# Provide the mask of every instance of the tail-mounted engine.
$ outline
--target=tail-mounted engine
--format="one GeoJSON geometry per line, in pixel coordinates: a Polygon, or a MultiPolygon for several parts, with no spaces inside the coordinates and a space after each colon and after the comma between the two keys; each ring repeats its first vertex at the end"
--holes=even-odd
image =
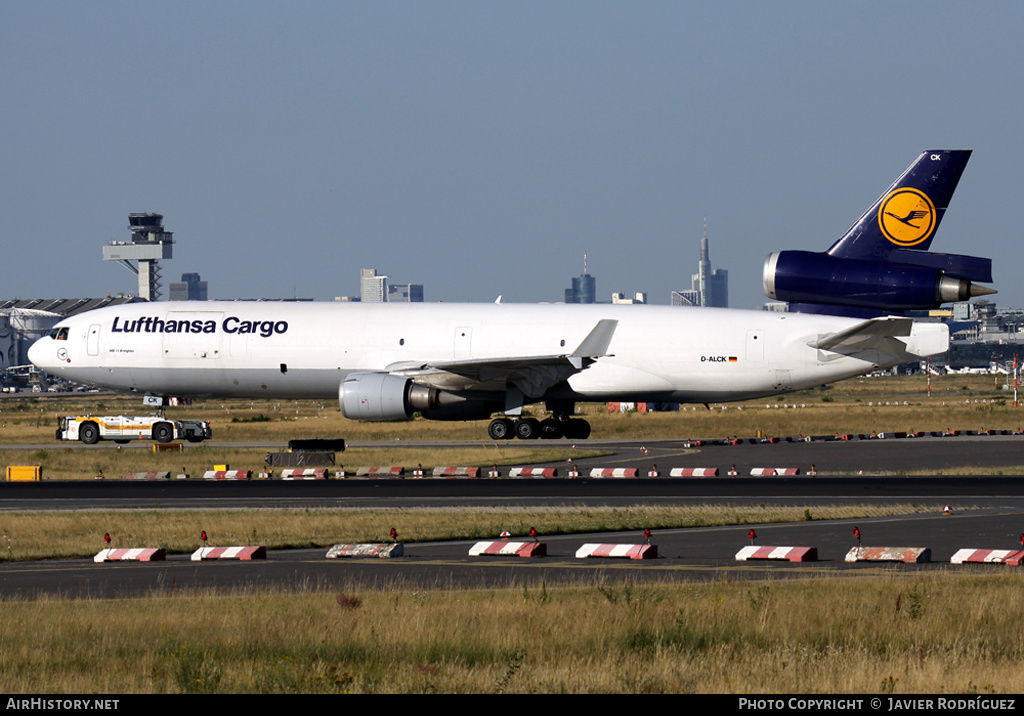
{"type": "Polygon", "coordinates": [[[966,301],[973,297],[996,293],[992,289],[974,282],[991,282],[991,259],[899,249],[890,250],[886,261],[835,257],[827,253],[796,251],[775,252],[766,259],[763,278],[765,294],[774,299],[799,304],[818,304],[879,310],[890,313],[935,308],[946,302],[966,301]]]}

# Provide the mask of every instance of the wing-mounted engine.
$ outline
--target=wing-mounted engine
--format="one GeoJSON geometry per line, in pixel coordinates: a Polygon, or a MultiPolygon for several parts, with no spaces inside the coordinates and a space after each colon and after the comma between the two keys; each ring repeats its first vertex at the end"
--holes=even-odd
{"type": "Polygon", "coordinates": [[[349,419],[367,421],[391,421],[410,419],[415,412],[436,409],[463,401],[461,397],[432,388],[416,384],[410,378],[384,373],[354,373],[348,375],[339,388],[339,403],[342,414],[349,419]]]}

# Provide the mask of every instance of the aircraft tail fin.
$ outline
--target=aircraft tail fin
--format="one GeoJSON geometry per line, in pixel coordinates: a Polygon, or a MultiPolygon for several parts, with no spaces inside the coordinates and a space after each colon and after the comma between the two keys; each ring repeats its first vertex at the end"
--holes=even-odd
{"type": "Polygon", "coordinates": [[[865,259],[886,259],[891,250],[899,248],[927,251],[948,206],[971,154],[971,150],[929,150],[922,153],[910,166],[843,236],[827,251],[829,255],[840,258],[865,259]]]}
{"type": "Polygon", "coordinates": [[[942,304],[995,293],[994,289],[979,284],[992,282],[991,259],[927,251],[971,154],[971,150],[930,150],[923,153],[827,252],[783,251],[770,254],[764,268],[764,292],[772,299],[789,302],[791,311],[834,314],[865,317],[936,308],[942,304]]]}

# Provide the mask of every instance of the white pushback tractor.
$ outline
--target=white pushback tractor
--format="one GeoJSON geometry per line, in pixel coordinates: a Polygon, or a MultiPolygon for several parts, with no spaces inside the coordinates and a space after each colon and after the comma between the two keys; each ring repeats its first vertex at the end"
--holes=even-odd
{"type": "Polygon", "coordinates": [[[56,434],[57,440],[80,441],[86,444],[95,444],[101,440],[112,440],[118,443],[124,443],[138,439],[151,439],[159,443],[168,443],[176,439],[182,439],[191,442],[201,442],[212,437],[210,422],[199,420],[174,420],[159,416],[61,416],[56,434]]]}

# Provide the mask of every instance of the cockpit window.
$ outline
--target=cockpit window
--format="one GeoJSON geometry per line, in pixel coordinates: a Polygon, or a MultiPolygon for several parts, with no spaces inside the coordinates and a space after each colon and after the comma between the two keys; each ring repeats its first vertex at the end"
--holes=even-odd
{"type": "Polygon", "coordinates": [[[69,329],[66,327],[56,327],[48,334],[52,339],[59,340],[63,341],[68,339],[68,335],[69,329]]]}

